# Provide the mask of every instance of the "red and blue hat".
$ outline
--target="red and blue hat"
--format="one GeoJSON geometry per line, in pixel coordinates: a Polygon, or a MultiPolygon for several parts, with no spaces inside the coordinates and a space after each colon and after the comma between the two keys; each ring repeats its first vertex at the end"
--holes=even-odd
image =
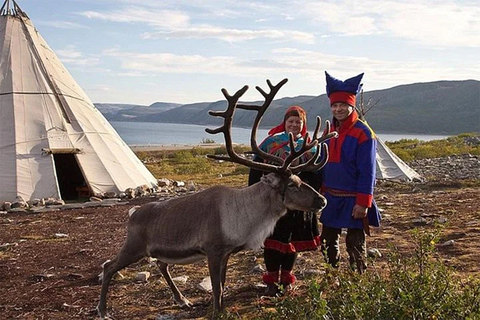
{"type": "Polygon", "coordinates": [[[326,79],[326,87],[327,95],[330,100],[330,106],[337,102],[341,102],[346,103],[354,107],[356,103],[356,96],[360,91],[363,85],[361,82],[364,72],[354,77],[347,79],[344,81],[335,78],[330,75],[325,71],[326,79]]]}

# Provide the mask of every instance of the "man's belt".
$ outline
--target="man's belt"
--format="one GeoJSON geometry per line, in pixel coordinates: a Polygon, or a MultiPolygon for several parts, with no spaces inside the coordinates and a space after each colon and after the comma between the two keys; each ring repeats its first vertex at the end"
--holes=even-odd
{"type": "MultiPolygon", "coordinates": [[[[356,192],[347,191],[325,187],[324,188],[323,186],[322,191],[327,192],[334,196],[339,197],[356,197],[356,192]]],[[[368,218],[366,215],[362,220],[364,232],[369,236],[370,236],[370,229],[369,225],[368,218]]]]}
{"type": "Polygon", "coordinates": [[[343,190],[336,189],[325,187],[324,186],[322,190],[329,193],[334,196],[341,197],[356,197],[356,192],[347,191],[343,190]]]}

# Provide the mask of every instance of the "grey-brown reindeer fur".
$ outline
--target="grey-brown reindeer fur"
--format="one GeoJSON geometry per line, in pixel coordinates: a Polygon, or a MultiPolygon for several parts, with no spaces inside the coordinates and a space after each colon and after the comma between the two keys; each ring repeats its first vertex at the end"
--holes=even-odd
{"type": "Polygon", "coordinates": [[[271,173],[261,178],[260,182],[249,187],[238,189],[218,186],[190,195],[165,201],[145,204],[132,213],[128,223],[127,239],[117,256],[104,264],[100,299],[97,309],[102,319],[106,316],[106,299],[109,283],[116,272],[146,256],[157,258],[160,270],[173,292],[174,300],[181,306],[190,306],[189,302],[180,292],[173,282],[168,271],[168,264],[189,264],[207,257],[213,292],[215,312],[221,310],[223,303],[223,289],[226,275],[228,258],[233,253],[246,249],[255,249],[260,247],[265,239],[272,231],[278,219],[286,213],[287,209],[307,211],[308,210],[321,210],[327,201],[317,192],[294,175],[285,175],[271,173]]]}
{"type": "Polygon", "coordinates": [[[131,216],[128,223],[127,238],[117,257],[104,263],[100,299],[97,309],[102,319],[106,316],[106,298],[109,284],[113,275],[121,269],[146,256],[157,258],[157,264],[171,289],[175,300],[181,306],[189,306],[190,302],[182,295],[172,280],[168,270],[168,264],[189,264],[206,257],[213,289],[214,313],[223,307],[223,292],[229,256],[241,250],[258,248],[272,231],[278,219],[286,213],[287,209],[305,211],[322,209],[326,204],[326,199],[292,173],[303,171],[315,171],[324,166],[328,158],[327,146],[323,142],[333,137],[337,133],[330,133],[329,121],[322,137],[318,136],[321,118],[317,117],[317,123],[311,144],[307,135],[300,149],[295,148],[293,134],[289,135],[290,154],[284,159],[265,152],[258,147],[255,137],[261,118],[278,91],[288,80],[284,79],[274,86],[267,80],[271,92],[267,93],[257,86],[257,90],[266,98],[262,105],[248,105],[236,104],[247,89],[246,85],[232,96],[225,89],[221,90],[228,102],[226,111],[209,111],[211,115],[224,118],[223,125],[215,129],[205,129],[210,134],[223,133],[228,156],[219,156],[211,155],[210,158],[229,161],[245,165],[250,168],[272,173],[262,177],[261,181],[247,188],[235,189],[222,186],[216,186],[195,194],[163,202],[150,203],[130,212],[131,216]],[[231,135],[231,127],[236,107],[257,112],[251,134],[251,150],[269,163],[257,162],[240,156],[235,152],[231,135]],[[322,143],[322,158],[319,162],[320,148],[317,148],[310,160],[300,165],[291,165],[304,153],[312,151],[322,143]]]}

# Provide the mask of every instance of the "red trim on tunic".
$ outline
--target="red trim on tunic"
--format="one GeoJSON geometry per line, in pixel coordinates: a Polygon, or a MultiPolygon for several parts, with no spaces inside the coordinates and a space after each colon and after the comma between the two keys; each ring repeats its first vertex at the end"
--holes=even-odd
{"type": "Polygon", "coordinates": [[[328,162],[333,163],[339,163],[341,159],[341,144],[342,146],[344,139],[345,141],[345,136],[343,135],[337,138],[331,139],[329,142],[329,155],[328,162]]]}
{"type": "Polygon", "coordinates": [[[359,134],[355,128],[352,128],[358,120],[358,113],[354,110],[351,114],[340,127],[335,126],[336,120],[333,121],[334,126],[331,128],[331,132],[337,131],[339,135],[338,138],[331,139],[328,143],[329,148],[329,156],[328,163],[341,163],[341,154],[342,146],[347,136],[351,136],[350,131],[354,130],[353,133],[359,134]]]}
{"type": "Polygon", "coordinates": [[[372,206],[373,196],[374,195],[369,194],[357,193],[356,198],[356,204],[361,205],[361,206],[370,208],[372,206]]]}
{"type": "Polygon", "coordinates": [[[360,144],[366,141],[368,137],[366,136],[365,131],[360,128],[354,127],[349,130],[348,135],[349,136],[356,138],[359,142],[357,143],[360,144]]]}

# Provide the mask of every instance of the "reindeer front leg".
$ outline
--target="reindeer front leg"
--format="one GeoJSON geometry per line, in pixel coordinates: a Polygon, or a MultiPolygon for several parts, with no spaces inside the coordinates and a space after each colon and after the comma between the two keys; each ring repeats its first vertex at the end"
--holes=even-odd
{"type": "Polygon", "coordinates": [[[220,297],[220,306],[223,307],[223,292],[225,288],[226,274],[228,266],[228,262],[230,255],[230,253],[229,253],[223,257],[221,265],[221,282],[222,294],[220,297]]]}
{"type": "Polygon", "coordinates": [[[208,255],[208,259],[207,259],[210,277],[212,286],[214,302],[214,314],[221,311],[222,306],[223,292],[222,277],[223,279],[224,260],[229,260],[228,259],[228,254],[226,259],[224,255],[214,254],[212,255],[208,255]]]}

